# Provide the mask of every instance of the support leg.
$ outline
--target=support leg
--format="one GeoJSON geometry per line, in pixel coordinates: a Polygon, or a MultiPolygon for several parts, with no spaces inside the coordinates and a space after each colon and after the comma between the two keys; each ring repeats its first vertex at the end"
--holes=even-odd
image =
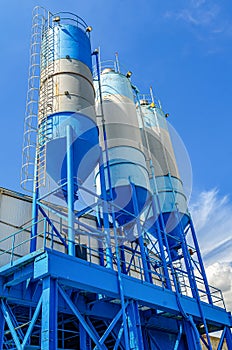
{"type": "Polygon", "coordinates": [[[231,329],[228,327],[226,327],[225,337],[228,349],[228,350],[232,350],[232,336],[231,329]]]}
{"type": "Polygon", "coordinates": [[[66,144],[67,150],[67,193],[68,215],[68,254],[72,256],[75,256],[75,244],[74,223],[74,184],[73,163],[73,131],[71,125],[67,125],[67,146],[66,144]]]}
{"type": "Polygon", "coordinates": [[[85,350],[91,350],[91,341],[89,336],[85,329],[82,325],[83,324],[79,323],[80,342],[80,349],[85,350]]]}
{"type": "Polygon", "coordinates": [[[38,157],[36,152],[35,160],[36,160],[35,164],[34,177],[33,191],[32,208],[32,220],[31,237],[30,248],[30,252],[32,252],[36,251],[37,239],[37,232],[38,212],[38,207],[37,200],[39,195],[38,182],[38,176],[37,172],[38,162],[38,157]]]}
{"type": "Polygon", "coordinates": [[[110,230],[109,217],[107,201],[106,183],[105,178],[104,165],[102,153],[102,151],[101,150],[100,167],[100,176],[101,190],[103,201],[103,219],[104,231],[106,235],[106,267],[112,269],[113,267],[112,257],[112,253],[110,237],[110,230]]]}
{"type": "Polygon", "coordinates": [[[150,282],[150,278],[148,270],[147,256],[146,258],[144,243],[141,230],[141,226],[139,218],[139,211],[137,198],[136,191],[135,187],[133,183],[131,183],[132,194],[132,198],[134,210],[137,219],[137,223],[138,235],[139,235],[138,240],[139,243],[141,256],[144,273],[145,280],[146,282],[150,282]]]}
{"type": "Polygon", "coordinates": [[[142,334],[140,318],[138,307],[138,305],[136,301],[131,301],[127,308],[128,314],[128,323],[130,338],[130,349],[140,350],[144,350],[143,338],[142,334]]]}
{"type": "Polygon", "coordinates": [[[202,349],[200,341],[200,337],[196,328],[196,326],[194,326],[194,322],[191,318],[191,316],[189,316],[189,320],[185,320],[184,322],[184,326],[188,348],[190,350],[200,350],[202,349]]]}
{"type": "Polygon", "coordinates": [[[0,350],[4,349],[3,348],[4,342],[4,331],[5,321],[3,313],[0,307],[0,350]]]}
{"type": "Polygon", "coordinates": [[[57,310],[58,304],[57,285],[57,281],[49,277],[45,277],[43,281],[42,314],[41,342],[41,350],[57,350],[57,310]]]}

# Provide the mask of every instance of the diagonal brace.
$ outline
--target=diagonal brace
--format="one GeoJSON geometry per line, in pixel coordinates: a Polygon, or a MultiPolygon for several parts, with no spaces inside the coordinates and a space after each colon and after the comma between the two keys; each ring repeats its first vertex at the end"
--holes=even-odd
{"type": "MultiPolygon", "coordinates": [[[[122,315],[122,310],[121,308],[114,318],[102,336],[99,341],[100,344],[103,344],[106,339],[111,332],[122,315]]],[[[125,304],[125,309],[128,305],[128,302],[126,303],[125,304]]],[[[96,350],[96,347],[93,349],[96,350]]]]}
{"type": "Polygon", "coordinates": [[[69,297],[59,285],[58,287],[59,293],[70,308],[71,310],[77,318],[91,338],[95,343],[99,349],[100,350],[105,350],[105,346],[100,343],[96,336],[93,332],[89,326],[86,322],[84,318],[81,314],[77,308],[73,303],[69,297]]]}
{"type": "Polygon", "coordinates": [[[36,308],[34,312],[34,314],[32,318],[29,326],[25,335],[22,345],[22,349],[24,349],[31,334],[34,327],[36,321],[39,315],[41,309],[42,303],[42,294],[41,296],[38,303],[36,308]]]}
{"type": "Polygon", "coordinates": [[[8,310],[6,305],[5,304],[3,300],[1,302],[1,308],[6,322],[8,326],[11,333],[13,339],[15,343],[17,350],[23,350],[19,339],[17,333],[13,324],[8,310]]]}

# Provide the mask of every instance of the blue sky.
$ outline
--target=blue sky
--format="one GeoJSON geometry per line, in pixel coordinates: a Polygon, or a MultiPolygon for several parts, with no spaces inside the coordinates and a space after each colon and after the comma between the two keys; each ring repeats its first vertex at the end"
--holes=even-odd
{"type": "Polygon", "coordinates": [[[43,0],[39,2],[32,0],[1,0],[0,26],[1,30],[1,83],[2,91],[0,95],[1,113],[0,162],[1,163],[0,186],[20,191],[20,180],[21,154],[23,135],[23,124],[26,97],[31,23],[31,13],[34,6],[39,5],[44,6],[54,12],[63,10],[73,12],[84,18],[87,23],[93,27],[92,38],[92,47],[101,47],[102,58],[111,59],[116,51],[119,53],[120,61],[133,72],[132,81],[141,91],[147,93],[151,84],[156,96],[161,99],[164,110],[170,114],[169,121],[181,136],[190,156],[193,174],[193,192],[191,206],[198,230],[200,243],[209,269],[218,261],[228,267],[226,274],[232,279],[231,261],[232,219],[230,219],[232,205],[231,188],[232,166],[232,139],[231,135],[232,123],[231,101],[232,53],[232,0],[164,0],[147,0],[143,1],[135,0],[90,0],[86,1],[62,0],[43,0]],[[225,244],[226,249],[223,255],[214,249],[220,244],[225,244]],[[214,251],[215,261],[210,261],[210,250],[214,251]],[[214,235],[213,244],[209,243],[211,235],[214,235]],[[208,241],[207,250],[204,246],[208,241]]]}

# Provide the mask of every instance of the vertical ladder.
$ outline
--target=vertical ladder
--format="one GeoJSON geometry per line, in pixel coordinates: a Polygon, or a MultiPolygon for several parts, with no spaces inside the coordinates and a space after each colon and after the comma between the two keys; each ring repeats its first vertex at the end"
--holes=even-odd
{"type": "Polygon", "coordinates": [[[30,50],[30,61],[29,68],[28,87],[26,107],[24,123],[24,133],[22,155],[21,182],[21,187],[25,190],[32,192],[33,190],[34,173],[36,148],[37,142],[38,120],[38,112],[40,88],[40,57],[42,33],[47,12],[44,8],[38,6],[34,8],[33,13],[32,28],[30,50]]]}
{"type": "MultiPolygon", "coordinates": [[[[54,84],[55,62],[55,40],[54,38],[55,34],[52,26],[50,23],[50,19],[48,19],[48,25],[44,27],[42,35],[43,39],[44,47],[42,48],[41,57],[42,64],[41,75],[40,93],[39,110],[39,126],[38,135],[37,152],[38,156],[37,173],[38,182],[37,183],[37,187],[46,186],[46,149],[47,141],[51,138],[52,134],[52,122],[49,117],[54,111],[54,84]]],[[[56,43],[58,42],[56,39],[56,43]]]]}

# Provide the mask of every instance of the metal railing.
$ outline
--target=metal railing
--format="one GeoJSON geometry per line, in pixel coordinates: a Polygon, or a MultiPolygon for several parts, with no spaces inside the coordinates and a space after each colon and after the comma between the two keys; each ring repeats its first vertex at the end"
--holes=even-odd
{"type": "MultiPolygon", "coordinates": [[[[0,267],[8,264],[12,267],[17,261],[30,253],[30,244],[33,239],[37,239],[37,250],[44,251],[47,249],[58,251],[62,253],[67,253],[68,237],[67,239],[68,225],[61,222],[52,221],[45,217],[36,222],[38,229],[36,237],[31,237],[31,233],[32,223],[27,224],[23,228],[0,240],[0,267]],[[59,226],[59,236],[56,234],[59,226]]],[[[98,231],[87,232],[84,228],[75,226],[75,244],[77,248],[76,257],[85,260],[89,263],[99,265],[104,261],[103,266],[107,266],[106,254],[107,243],[104,235],[100,236],[98,231]]],[[[127,245],[119,246],[118,249],[120,257],[123,250],[124,259],[120,258],[120,265],[122,267],[122,273],[139,280],[145,282],[145,277],[143,261],[140,251],[136,250],[132,247],[133,243],[127,245]]],[[[166,280],[160,260],[155,254],[150,252],[146,260],[148,268],[147,271],[150,277],[150,283],[165,288],[166,286],[166,280]]],[[[168,266],[169,277],[171,282],[172,290],[175,291],[174,279],[180,272],[182,277],[181,284],[180,293],[188,297],[192,297],[193,292],[189,283],[187,272],[182,269],[174,268],[175,276],[172,275],[171,268],[168,266]]],[[[225,307],[221,290],[210,285],[210,293],[215,306],[225,307]]],[[[202,277],[195,276],[196,281],[201,301],[207,302],[208,298],[204,285],[204,281],[202,277]]],[[[113,257],[113,269],[117,272],[116,247],[111,236],[111,246],[113,257]]]]}

